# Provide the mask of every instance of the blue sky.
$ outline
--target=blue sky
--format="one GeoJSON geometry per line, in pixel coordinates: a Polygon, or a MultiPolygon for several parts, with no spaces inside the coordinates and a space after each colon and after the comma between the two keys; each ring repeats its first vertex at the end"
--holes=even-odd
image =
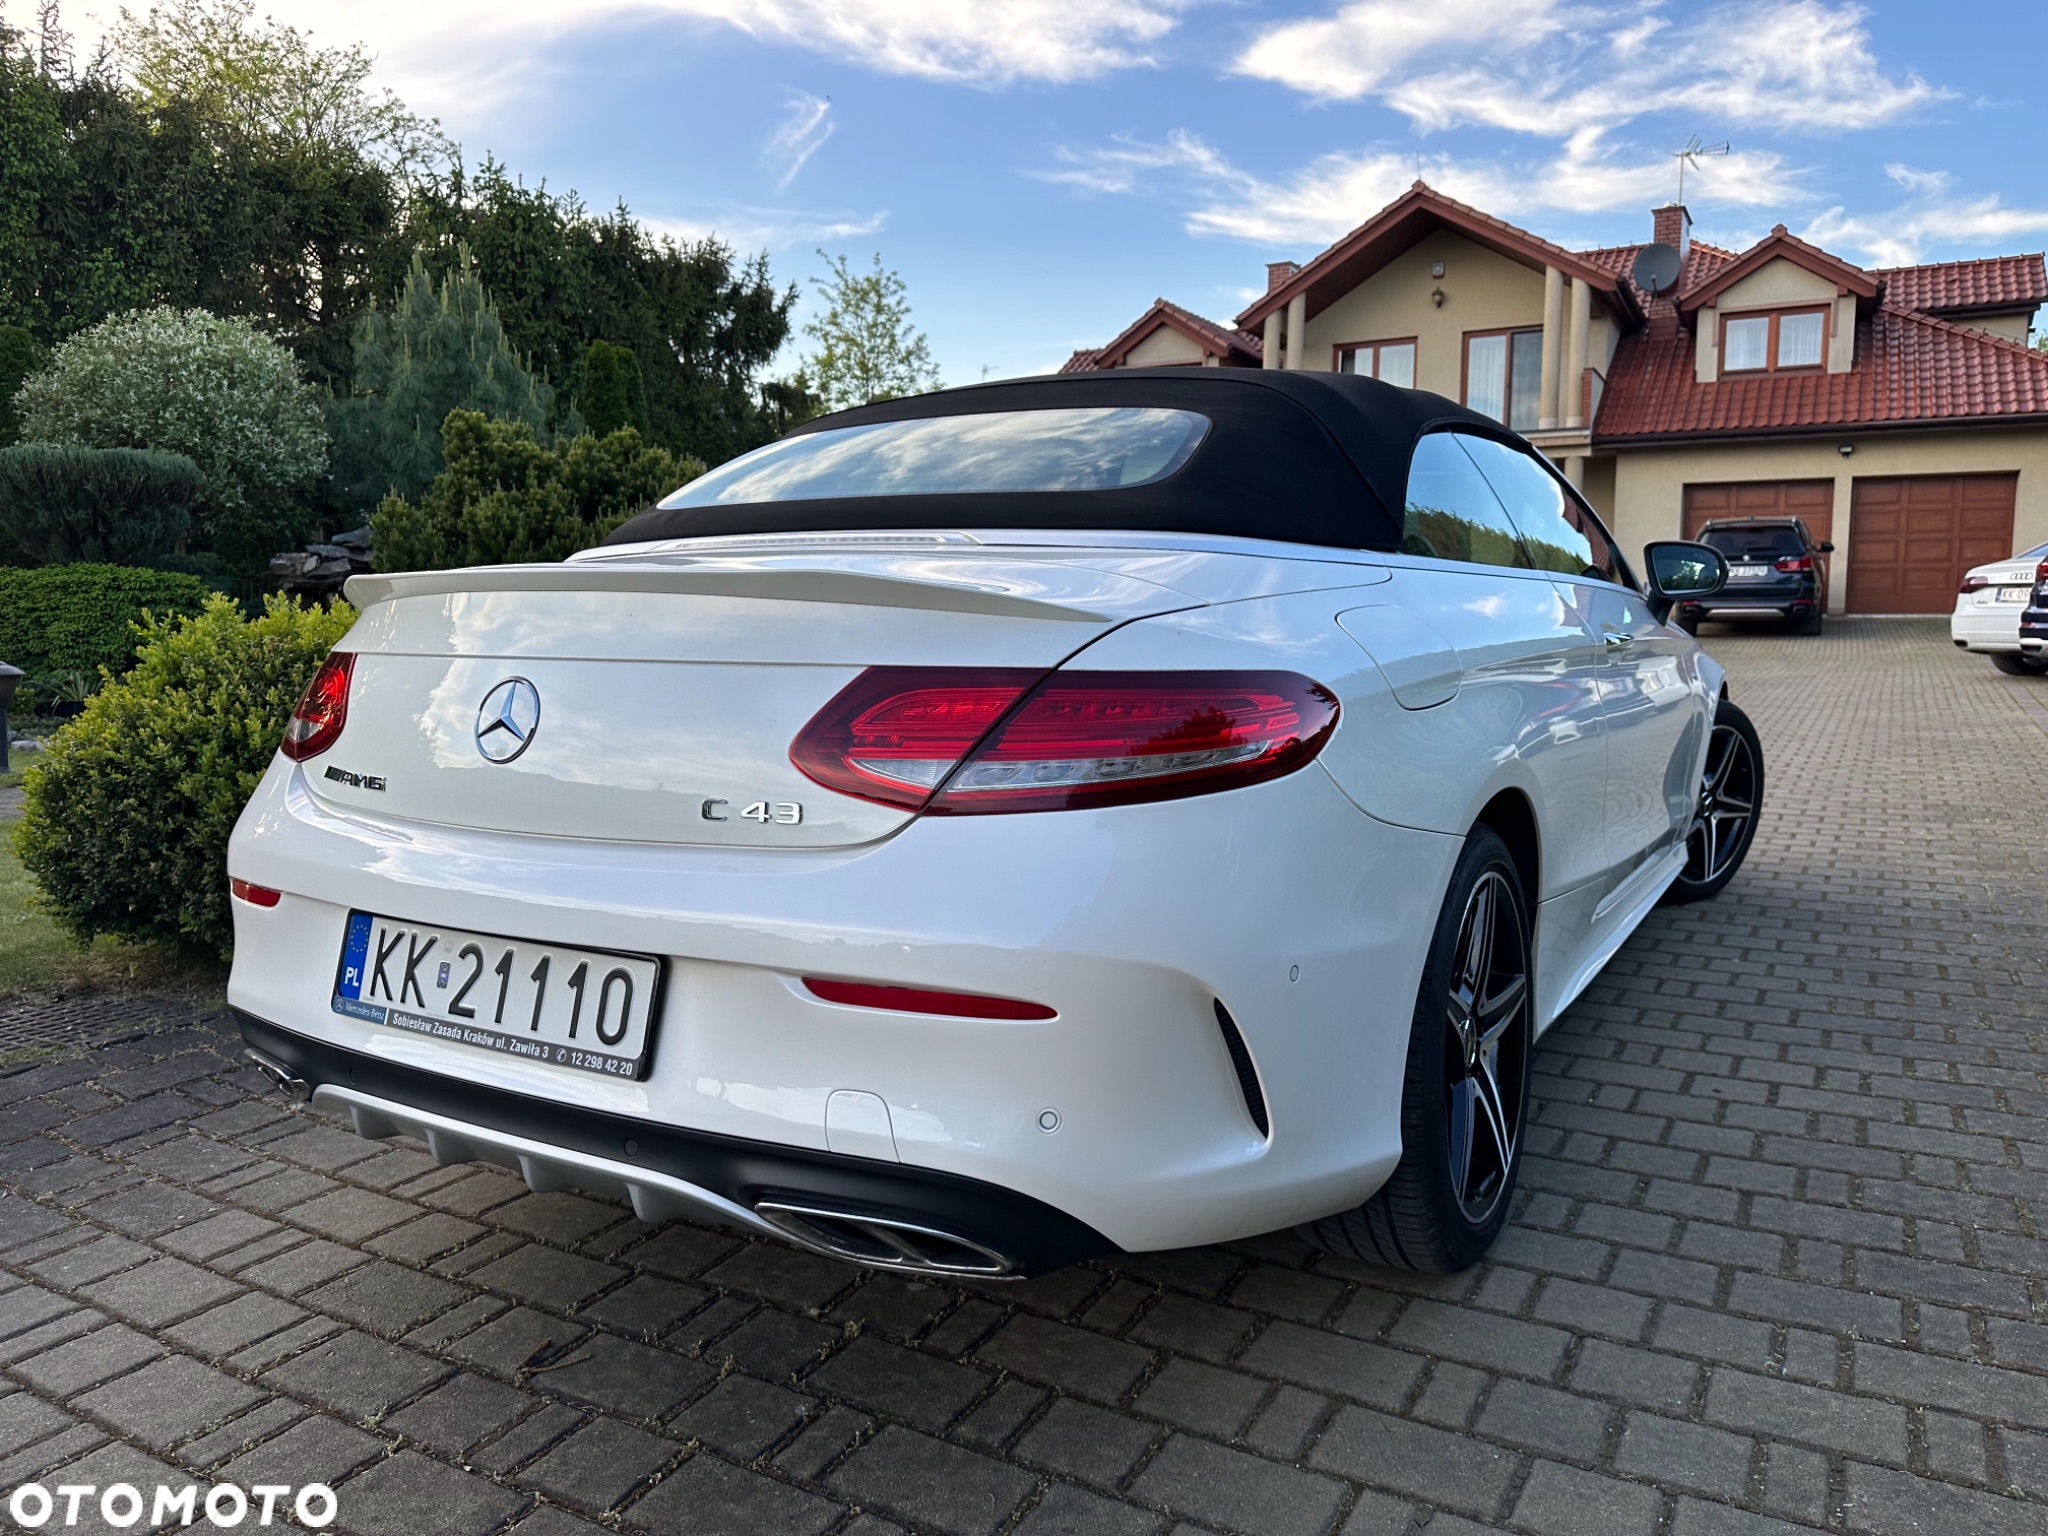
{"type": "MultiPolygon", "coordinates": [[[[520,172],[604,206],[620,198],[654,226],[767,251],[779,279],[814,278],[817,245],[898,268],[948,383],[1040,371],[1115,334],[1159,294],[1226,321],[1262,286],[1265,260],[1304,259],[1397,194],[1414,176],[1572,246],[1646,240],[1652,206],[1676,192],[1674,150],[1694,136],[1735,146],[1686,182],[1697,236],[1740,249],[1780,222],[1854,260],[1874,265],[2048,246],[2048,114],[2039,80],[2048,9],[2035,0],[1867,5],[1798,0],[1682,5],[1635,0],[618,0],[260,0],[258,6],[330,43],[366,42],[386,84],[441,120],[473,160],[489,149],[520,172]]],[[[66,20],[90,38],[93,6],[73,0],[66,20]]]]}

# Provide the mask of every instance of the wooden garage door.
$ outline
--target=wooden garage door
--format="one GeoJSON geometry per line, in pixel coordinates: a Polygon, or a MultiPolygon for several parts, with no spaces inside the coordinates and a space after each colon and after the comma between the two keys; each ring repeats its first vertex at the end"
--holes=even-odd
{"type": "Polygon", "coordinates": [[[1962,575],[1973,566],[2007,557],[2012,551],[2016,474],[1859,478],[1853,484],[1848,561],[1847,610],[1865,613],[1942,613],[1951,610],[1962,575]]]}
{"type": "Polygon", "coordinates": [[[1682,538],[1695,540],[1701,527],[1709,520],[1749,516],[1796,516],[1806,523],[1816,542],[1832,540],[1833,481],[1829,479],[1809,480],[1734,482],[1685,485],[1684,492],[1682,538]]]}

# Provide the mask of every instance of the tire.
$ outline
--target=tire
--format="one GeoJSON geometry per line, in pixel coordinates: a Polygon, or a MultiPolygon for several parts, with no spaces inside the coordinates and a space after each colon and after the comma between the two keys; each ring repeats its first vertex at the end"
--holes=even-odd
{"type": "Polygon", "coordinates": [[[1687,865],[1668,889],[1664,901],[1682,905],[1714,897],[1725,887],[1743,864],[1754,837],[1764,795],[1764,758],[1758,735],[1745,713],[1724,698],[1720,702],[1712,725],[1695,818],[1687,838],[1687,865]]]}
{"type": "Polygon", "coordinates": [[[2002,652],[1990,652],[1989,658],[1994,668],[2001,673],[2014,676],[2040,676],[2048,672],[2048,662],[2038,661],[2018,653],[2002,652]]]}
{"type": "Polygon", "coordinates": [[[1810,615],[1798,621],[1797,632],[1804,636],[1819,636],[1823,631],[1824,614],[1818,609],[1810,615]]]}
{"type": "Polygon", "coordinates": [[[1673,616],[1670,621],[1672,626],[1689,635],[1696,636],[1701,620],[1697,617],[1673,616]]]}
{"type": "Polygon", "coordinates": [[[1360,1207],[1302,1226],[1302,1237],[1322,1249],[1380,1266],[1438,1273],[1461,1271],[1481,1259],[1507,1220],[1525,1137],[1533,1040],[1533,950],[1527,897],[1508,847],[1491,828],[1480,826],[1470,836],[1457,864],[1428,955],[1411,1028],[1401,1115],[1403,1154],[1388,1182],[1360,1207]]]}

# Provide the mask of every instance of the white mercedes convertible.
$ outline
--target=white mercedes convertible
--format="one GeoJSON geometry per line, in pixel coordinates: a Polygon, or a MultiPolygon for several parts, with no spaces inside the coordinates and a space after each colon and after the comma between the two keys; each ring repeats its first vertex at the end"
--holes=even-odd
{"type": "Polygon", "coordinates": [[[1726,579],[1721,556],[1697,544],[1650,545],[1640,581],[1584,500],[1517,436],[1443,399],[1347,375],[1169,368],[993,384],[843,411],[706,474],[569,562],[353,578],[361,618],[312,683],[234,835],[229,858],[237,941],[229,995],[252,1058],[284,1090],[347,1114],[361,1135],[421,1137],[438,1158],[513,1166],[533,1185],[622,1195],[642,1217],[721,1221],[863,1263],[952,1275],[1023,1276],[1098,1253],[1187,1247],[1296,1225],[1316,1243],[1379,1263],[1445,1271],[1475,1262],[1506,1220],[1527,1135],[1534,1045],[1659,900],[1711,897],[1742,863],[1761,803],[1763,756],[1717,665],[1665,615],[1726,579]]]}

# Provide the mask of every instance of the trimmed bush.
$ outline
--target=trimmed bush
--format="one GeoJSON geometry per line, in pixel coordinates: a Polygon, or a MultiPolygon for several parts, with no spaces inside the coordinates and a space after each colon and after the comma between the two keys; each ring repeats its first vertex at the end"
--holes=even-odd
{"type": "Polygon", "coordinates": [[[585,356],[583,389],[577,403],[590,433],[602,438],[621,428],[630,427],[643,434],[647,431],[645,385],[638,360],[631,348],[596,339],[591,344],[585,356]]]}
{"type": "Polygon", "coordinates": [[[557,560],[595,545],[627,518],[704,471],[701,463],[649,446],[629,427],[600,438],[583,435],[558,452],[540,443],[527,423],[490,420],[476,412],[452,411],[443,425],[445,468],[416,506],[393,495],[380,504],[373,519],[373,559],[377,570],[443,569],[480,564],[557,560]]]}
{"type": "Polygon", "coordinates": [[[189,575],[123,566],[86,564],[25,569],[0,569],[0,660],[21,668],[31,681],[79,672],[95,677],[102,668],[117,675],[133,664],[139,642],[134,625],[148,616],[195,615],[202,610],[210,591],[205,583],[189,575]]]}
{"type": "Polygon", "coordinates": [[[232,931],[225,860],[229,833],[276,750],[291,710],[323,658],[352,625],[355,611],[340,603],[332,611],[300,610],[281,597],[270,598],[262,617],[248,622],[230,600],[215,594],[198,617],[153,620],[133,671],[102,689],[27,771],[16,846],[55,921],[81,941],[107,934],[227,959],[232,951],[232,931]]]}
{"type": "Polygon", "coordinates": [[[0,527],[32,558],[47,565],[86,562],[142,565],[167,554],[191,527],[193,507],[204,491],[204,478],[196,464],[185,455],[128,449],[90,449],[35,443],[0,449],[0,527]]]}

